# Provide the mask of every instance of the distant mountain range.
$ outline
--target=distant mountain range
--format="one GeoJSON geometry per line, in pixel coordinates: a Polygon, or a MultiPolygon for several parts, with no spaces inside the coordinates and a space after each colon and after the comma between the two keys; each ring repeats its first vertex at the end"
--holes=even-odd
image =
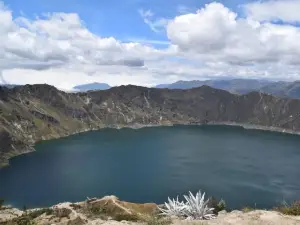
{"type": "MultiPolygon", "coordinates": [[[[111,86],[105,83],[101,83],[93,82],[95,83],[91,83],[80,85],[79,85],[72,88],[78,92],[83,92],[97,90],[106,90],[110,88],[111,88],[111,86]]],[[[7,84],[0,84],[0,86],[5,87],[10,89],[18,86],[22,86],[23,85],[7,84]]]]}
{"type": "Polygon", "coordinates": [[[0,86],[3,86],[10,89],[16,87],[21,85],[7,84],[0,84],[0,86]]]}
{"type": "Polygon", "coordinates": [[[95,90],[106,90],[111,88],[111,86],[105,83],[99,83],[96,82],[92,83],[86,84],[75,86],[73,89],[83,92],[95,90]]]}
{"type": "Polygon", "coordinates": [[[261,92],[263,92],[271,94],[277,96],[293,98],[300,98],[300,81],[296,81],[294,82],[277,82],[267,85],[260,89],[261,92]]]}
{"type": "MultiPolygon", "coordinates": [[[[209,80],[201,81],[197,80],[189,81],[178,81],[174,83],[168,84],[161,84],[154,87],[157,88],[180,89],[189,89],[199,87],[204,85],[219,89],[225,90],[235,94],[246,94],[253,91],[257,91],[281,97],[294,98],[300,98],[300,81],[290,82],[282,82],[284,81],[275,82],[266,80],[248,79],[233,79],[229,80],[209,80]]],[[[111,86],[105,83],[99,83],[95,82],[76,86],[73,89],[77,92],[83,92],[101,90],[106,90],[111,88],[111,86]]],[[[13,88],[21,85],[7,84],[0,85],[9,88],[13,88]]]]}
{"type": "Polygon", "coordinates": [[[296,98],[300,98],[300,81],[290,82],[284,82],[282,81],[278,82],[274,82],[265,80],[245,79],[233,79],[231,80],[209,80],[201,81],[197,80],[189,81],[178,81],[174,83],[170,84],[161,84],[156,86],[156,88],[181,89],[189,89],[199,87],[205,85],[215,88],[230,91],[228,92],[239,94],[245,94],[254,91],[258,91],[282,97],[296,98]]]}

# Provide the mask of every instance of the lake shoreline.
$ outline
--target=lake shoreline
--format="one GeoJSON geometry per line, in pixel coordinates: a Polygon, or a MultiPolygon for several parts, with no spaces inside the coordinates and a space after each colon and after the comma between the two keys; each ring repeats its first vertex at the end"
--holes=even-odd
{"type": "Polygon", "coordinates": [[[216,122],[200,123],[195,122],[191,123],[174,123],[152,124],[139,124],[137,123],[129,125],[119,125],[103,126],[96,128],[92,128],[90,129],[86,128],[69,134],[61,135],[57,137],[50,137],[35,141],[35,142],[25,148],[20,152],[2,161],[0,160],[0,169],[9,166],[9,160],[13,158],[21,155],[30,153],[35,151],[34,147],[38,142],[53,140],[67,137],[78,134],[94,131],[98,131],[104,129],[121,129],[125,128],[130,129],[140,129],[152,127],[161,127],[184,126],[221,126],[238,127],[242,128],[246,130],[253,130],[279,133],[293,135],[300,135],[300,131],[296,131],[277,127],[271,127],[263,126],[252,124],[247,124],[231,122],[216,122]]]}
{"type": "Polygon", "coordinates": [[[224,199],[228,201],[230,209],[241,209],[245,206],[261,209],[271,209],[284,199],[289,203],[298,197],[300,193],[298,189],[299,180],[295,179],[299,176],[299,171],[295,169],[300,159],[299,148],[300,140],[298,135],[283,135],[279,133],[259,131],[247,131],[242,126],[218,124],[186,125],[169,124],[165,126],[148,126],[144,130],[139,124],[131,127],[126,126],[103,129],[56,140],[46,141],[35,144],[35,151],[31,154],[22,156],[11,161],[11,166],[0,171],[0,180],[4,181],[0,189],[0,195],[10,204],[14,207],[22,207],[26,204],[27,208],[46,207],[65,201],[75,202],[80,201],[87,196],[96,196],[115,195],[127,201],[136,203],[153,202],[159,205],[166,200],[166,196],[175,197],[182,194],[187,190],[194,192],[200,189],[206,191],[208,196],[213,196],[217,199],[224,199]],[[243,196],[243,192],[252,194],[243,196]],[[21,182],[22,190],[18,189],[21,182]],[[129,181],[124,183],[124,178],[129,181]]]}

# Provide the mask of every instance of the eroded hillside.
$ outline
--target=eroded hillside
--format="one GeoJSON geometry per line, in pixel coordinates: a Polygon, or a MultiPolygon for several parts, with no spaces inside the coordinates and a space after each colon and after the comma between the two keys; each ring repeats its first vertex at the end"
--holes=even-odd
{"type": "Polygon", "coordinates": [[[48,85],[27,85],[9,89],[4,87],[0,87],[0,165],[6,165],[10,157],[25,153],[33,150],[32,146],[37,141],[62,137],[80,132],[108,127],[122,127],[127,126],[134,127],[158,125],[218,123],[247,125],[253,127],[257,126],[279,131],[300,132],[300,100],[280,98],[258,92],[254,92],[244,95],[235,95],[228,92],[204,86],[187,90],[174,90],[149,88],[129,85],[112,88],[108,90],[83,93],[66,93],[48,85]]]}

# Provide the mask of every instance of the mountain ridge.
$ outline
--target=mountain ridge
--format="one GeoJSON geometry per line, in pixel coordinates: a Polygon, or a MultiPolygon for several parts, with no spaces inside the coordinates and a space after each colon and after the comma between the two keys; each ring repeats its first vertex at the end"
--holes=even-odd
{"type": "Polygon", "coordinates": [[[202,86],[197,88],[182,90],[160,89],[136,86],[132,85],[113,87],[107,90],[75,93],[67,93],[59,90],[52,86],[44,84],[45,85],[28,85],[11,88],[0,87],[0,162],[2,166],[7,165],[9,158],[21,154],[33,151],[33,145],[38,141],[58,138],[81,132],[109,127],[119,128],[124,127],[131,127],[136,128],[146,126],[155,126],[179,124],[216,124],[239,125],[251,128],[266,129],[296,133],[300,133],[300,100],[281,98],[258,92],[253,92],[243,95],[236,95],[223,90],[215,89],[208,86],[202,86]]]}
{"type": "Polygon", "coordinates": [[[296,98],[300,98],[300,81],[289,82],[281,81],[275,82],[266,80],[248,79],[234,79],[220,80],[204,80],[203,81],[197,80],[188,81],[180,80],[174,83],[168,84],[161,84],[154,87],[158,88],[179,89],[188,89],[205,85],[212,86],[210,87],[226,90],[232,93],[240,94],[244,94],[248,93],[252,91],[258,91],[278,96],[283,97],[296,98]]]}

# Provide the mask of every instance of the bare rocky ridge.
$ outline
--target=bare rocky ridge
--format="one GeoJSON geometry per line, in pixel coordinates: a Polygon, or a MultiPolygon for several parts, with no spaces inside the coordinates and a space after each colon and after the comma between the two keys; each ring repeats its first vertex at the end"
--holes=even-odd
{"type": "Polygon", "coordinates": [[[156,89],[129,85],[129,86],[114,87],[108,90],[79,93],[66,93],[58,90],[54,87],[47,85],[26,85],[10,89],[0,86],[0,166],[8,165],[8,158],[34,150],[32,146],[38,141],[58,138],[81,132],[108,127],[118,128],[123,127],[136,127],[181,124],[229,124],[240,125],[252,128],[266,129],[294,133],[300,133],[300,100],[280,98],[258,92],[254,92],[244,95],[235,95],[225,91],[216,89],[206,86],[185,90],[156,89]]]}
{"type": "Polygon", "coordinates": [[[221,211],[215,219],[201,221],[193,220],[193,221],[177,218],[167,218],[153,219],[155,218],[159,218],[159,212],[156,204],[151,203],[143,204],[139,204],[121,201],[114,196],[107,196],[101,199],[95,198],[86,200],[86,201],[75,203],[62,203],[46,209],[34,209],[23,211],[11,208],[0,209],[0,224],[3,225],[28,224],[43,225],[53,224],[60,225],[81,225],[85,224],[96,225],[118,225],[127,224],[138,225],[142,224],[149,225],[168,225],[172,224],[177,225],[248,225],[296,225],[300,224],[300,216],[287,216],[275,211],[257,210],[245,213],[237,210],[228,213],[225,211],[221,211]]]}

